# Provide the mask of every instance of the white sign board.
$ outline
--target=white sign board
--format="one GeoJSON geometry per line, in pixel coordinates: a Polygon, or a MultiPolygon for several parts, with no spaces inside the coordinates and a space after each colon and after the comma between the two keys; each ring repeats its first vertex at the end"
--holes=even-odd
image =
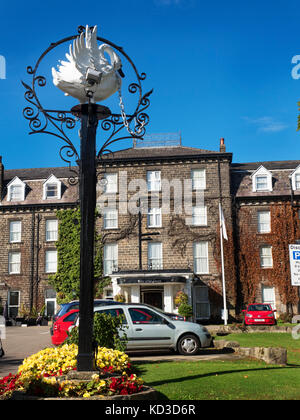
{"type": "Polygon", "coordinates": [[[292,245],[289,245],[290,266],[291,270],[291,282],[292,286],[300,286],[300,244],[296,244],[292,245]]]}

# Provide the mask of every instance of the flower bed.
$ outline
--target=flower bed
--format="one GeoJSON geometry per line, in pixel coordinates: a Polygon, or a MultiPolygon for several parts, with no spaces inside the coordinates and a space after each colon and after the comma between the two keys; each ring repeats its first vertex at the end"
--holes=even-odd
{"type": "Polygon", "coordinates": [[[130,372],[131,368],[129,358],[125,353],[115,350],[104,348],[99,348],[97,356],[97,366],[99,369],[99,373],[92,376],[90,380],[80,381],[69,380],[66,375],[71,371],[76,370],[77,357],[78,349],[76,345],[66,345],[56,348],[47,348],[35,354],[24,360],[23,364],[19,367],[18,374],[14,375],[11,374],[4,378],[0,379],[0,397],[9,399],[14,391],[22,391],[28,395],[43,397],[80,397],[87,398],[99,395],[107,396],[118,395],[129,395],[143,391],[143,381],[130,372]]]}

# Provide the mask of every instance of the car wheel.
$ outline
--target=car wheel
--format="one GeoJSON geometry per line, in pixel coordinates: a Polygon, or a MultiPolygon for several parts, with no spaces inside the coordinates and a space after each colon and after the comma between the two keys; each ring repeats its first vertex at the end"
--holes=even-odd
{"type": "Polygon", "coordinates": [[[186,335],[182,337],[181,337],[178,343],[178,349],[179,353],[183,355],[190,356],[195,355],[199,350],[201,346],[199,341],[198,338],[193,335],[186,335]]]}

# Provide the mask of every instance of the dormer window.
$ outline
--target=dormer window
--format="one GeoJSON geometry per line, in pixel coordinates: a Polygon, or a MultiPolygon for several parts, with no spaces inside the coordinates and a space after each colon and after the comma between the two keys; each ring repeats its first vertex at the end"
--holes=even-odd
{"type": "Polygon", "coordinates": [[[268,190],[268,177],[265,175],[261,175],[263,176],[257,176],[255,179],[255,187],[256,191],[264,191],[268,190]]]}
{"type": "Polygon", "coordinates": [[[299,190],[300,190],[300,164],[292,173],[290,176],[292,184],[292,188],[294,191],[299,190]]]}
{"type": "Polygon", "coordinates": [[[53,175],[51,175],[45,182],[43,186],[43,199],[60,199],[61,197],[61,181],[58,179],[53,175]]]}
{"type": "Polygon", "coordinates": [[[295,175],[295,188],[296,190],[300,190],[300,173],[299,173],[295,175]]]}
{"type": "Polygon", "coordinates": [[[252,175],[252,180],[253,192],[261,192],[272,191],[272,173],[262,166],[260,166],[252,175]]]}
{"type": "Polygon", "coordinates": [[[8,185],[7,187],[8,191],[7,197],[7,201],[15,202],[24,201],[25,199],[25,190],[26,184],[17,177],[15,177],[8,185]]]}

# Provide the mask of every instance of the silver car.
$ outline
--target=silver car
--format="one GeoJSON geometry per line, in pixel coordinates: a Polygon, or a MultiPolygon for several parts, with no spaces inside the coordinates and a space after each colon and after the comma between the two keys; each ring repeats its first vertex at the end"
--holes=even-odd
{"type": "MultiPolygon", "coordinates": [[[[127,350],[164,349],[172,349],[184,355],[194,355],[198,352],[200,348],[210,347],[212,343],[212,337],[206,328],[196,323],[174,320],[158,310],[141,304],[121,304],[123,305],[105,306],[94,307],[94,312],[110,314],[114,316],[124,315],[125,332],[127,336],[127,350]]],[[[78,325],[78,319],[76,325],[78,325]]]]}

